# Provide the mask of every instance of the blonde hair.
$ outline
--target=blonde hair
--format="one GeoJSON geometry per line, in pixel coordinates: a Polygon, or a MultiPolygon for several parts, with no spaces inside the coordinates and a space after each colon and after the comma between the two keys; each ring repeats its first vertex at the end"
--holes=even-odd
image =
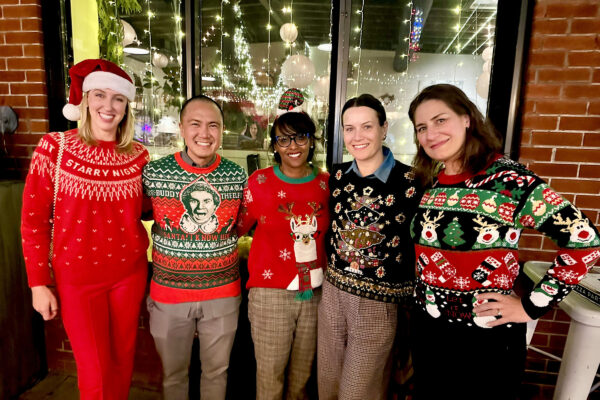
{"type": "MultiPolygon", "coordinates": [[[[131,152],[133,143],[135,118],[132,109],[128,100],[127,103],[125,114],[117,128],[116,140],[117,142],[116,151],[126,153],[131,152]]],[[[92,133],[90,116],[87,99],[88,95],[88,91],[82,95],[82,100],[80,104],[81,120],[79,131],[79,136],[83,143],[90,145],[96,145],[97,142],[92,133]]]]}

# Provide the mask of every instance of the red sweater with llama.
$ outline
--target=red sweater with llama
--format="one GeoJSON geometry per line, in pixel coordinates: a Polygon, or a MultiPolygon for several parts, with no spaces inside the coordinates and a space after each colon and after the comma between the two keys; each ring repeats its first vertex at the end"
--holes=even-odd
{"type": "Polygon", "coordinates": [[[248,232],[256,223],[256,227],[248,260],[249,276],[247,287],[276,288],[301,291],[321,286],[326,259],[324,247],[324,238],[329,223],[328,200],[329,196],[328,183],[329,174],[315,168],[309,176],[296,179],[288,178],[275,166],[256,171],[249,179],[244,194],[244,202],[238,221],[238,233],[243,234],[248,232]]]}

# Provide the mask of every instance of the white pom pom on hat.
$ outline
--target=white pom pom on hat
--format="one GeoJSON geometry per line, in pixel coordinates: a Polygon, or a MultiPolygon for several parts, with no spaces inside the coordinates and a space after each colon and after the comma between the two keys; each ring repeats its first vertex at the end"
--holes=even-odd
{"type": "Polygon", "coordinates": [[[125,96],[132,102],[135,96],[135,86],[130,76],[118,66],[110,61],[99,59],[88,59],[80,62],[70,68],[69,73],[71,80],[69,99],[69,103],[63,107],[63,115],[68,119],[75,122],[81,118],[79,107],[82,99],[83,93],[93,89],[111,89],[125,96]]]}

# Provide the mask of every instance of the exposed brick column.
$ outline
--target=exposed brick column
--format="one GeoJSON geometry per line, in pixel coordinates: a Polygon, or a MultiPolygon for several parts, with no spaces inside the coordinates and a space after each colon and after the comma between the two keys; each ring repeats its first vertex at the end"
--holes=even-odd
{"type": "MultiPolygon", "coordinates": [[[[526,80],[522,128],[521,161],[550,183],[551,186],[585,212],[592,222],[598,226],[600,205],[600,43],[598,35],[600,31],[600,3],[596,0],[538,0],[535,7],[526,80]]],[[[561,310],[557,308],[540,320],[532,344],[555,355],[562,356],[570,318],[561,310]]],[[[559,367],[559,363],[529,351],[526,381],[537,385],[543,398],[551,398],[559,367]]],[[[550,240],[532,231],[524,233],[520,243],[521,261],[534,260],[552,261],[556,247],[550,240]]]]}
{"type": "Polygon", "coordinates": [[[40,138],[48,129],[48,118],[46,88],[46,77],[44,65],[43,40],[40,0],[0,0],[0,105],[7,105],[13,107],[19,118],[19,123],[17,131],[14,135],[6,137],[7,148],[10,155],[0,157],[2,176],[24,177],[28,166],[31,155],[40,138]]]}

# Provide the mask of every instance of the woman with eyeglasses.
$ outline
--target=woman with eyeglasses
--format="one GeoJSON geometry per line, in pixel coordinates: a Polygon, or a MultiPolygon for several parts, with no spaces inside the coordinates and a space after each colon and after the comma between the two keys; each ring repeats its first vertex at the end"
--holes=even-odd
{"type": "Polygon", "coordinates": [[[257,388],[256,399],[306,399],[306,384],[310,376],[316,350],[317,336],[317,309],[320,298],[325,263],[324,238],[329,222],[328,205],[329,192],[327,183],[329,175],[310,164],[314,153],[316,127],[310,117],[302,112],[288,112],[276,118],[270,131],[270,144],[277,165],[256,171],[250,176],[238,222],[238,234],[245,234],[254,226],[255,230],[248,261],[249,277],[247,285],[249,292],[248,312],[257,366],[256,384],[257,388]]]}
{"type": "Polygon", "coordinates": [[[399,305],[407,302],[412,294],[414,279],[414,251],[409,232],[409,225],[419,197],[416,192],[410,167],[395,160],[389,148],[383,146],[388,126],[384,106],[372,95],[365,94],[347,101],[342,110],[342,124],[345,147],[355,160],[333,166],[329,183],[331,194],[330,204],[331,222],[327,251],[329,259],[318,316],[318,383],[320,400],[347,399],[385,399],[389,380],[392,347],[396,333],[399,305]]]}

